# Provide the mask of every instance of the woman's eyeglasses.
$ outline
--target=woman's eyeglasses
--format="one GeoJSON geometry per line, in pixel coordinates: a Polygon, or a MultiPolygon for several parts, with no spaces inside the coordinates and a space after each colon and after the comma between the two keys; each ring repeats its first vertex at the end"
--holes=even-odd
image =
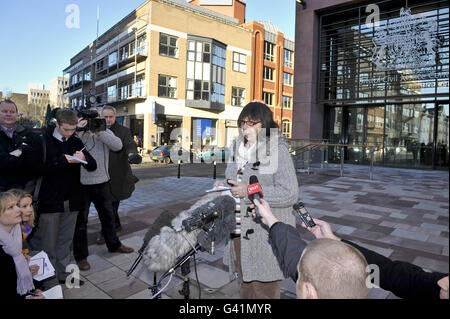
{"type": "Polygon", "coordinates": [[[240,121],[240,126],[242,127],[244,125],[248,125],[246,126],[252,127],[259,123],[261,123],[261,121],[243,120],[240,121]]]}

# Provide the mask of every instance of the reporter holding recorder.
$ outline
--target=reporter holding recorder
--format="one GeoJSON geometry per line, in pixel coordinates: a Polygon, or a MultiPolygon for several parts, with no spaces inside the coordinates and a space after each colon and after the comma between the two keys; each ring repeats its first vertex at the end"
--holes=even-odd
{"type": "MultiPolygon", "coordinates": [[[[247,210],[251,202],[248,197],[248,187],[250,176],[256,176],[264,194],[264,198],[272,205],[274,214],[286,224],[295,225],[295,218],[291,213],[293,204],[297,201],[299,194],[297,178],[292,160],[288,150],[286,140],[279,131],[278,126],[274,120],[272,112],[265,104],[258,102],[251,102],[244,107],[238,119],[240,134],[233,143],[232,155],[226,169],[225,177],[232,186],[231,195],[236,199],[236,218],[237,228],[231,235],[232,240],[227,243],[224,255],[224,264],[228,265],[231,276],[237,270],[239,277],[241,299],[280,299],[281,281],[285,278],[276,258],[268,241],[268,233],[264,225],[254,220],[247,210]]],[[[225,182],[216,182],[214,186],[226,186],[225,182]]]]}
{"type": "MultiPolygon", "coordinates": [[[[368,265],[377,265],[380,269],[380,287],[393,293],[397,296],[403,298],[440,299],[449,299],[449,278],[447,274],[436,272],[426,272],[421,268],[410,263],[401,261],[394,261],[375,252],[360,246],[350,241],[341,239],[334,235],[329,224],[324,221],[312,218],[316,225],[313,227],[306,227],[302,222],[302,227],[308,229],[318,240],[323,238],[341,242],[350,245],[360,251],[367,261],[368,265]]],[[[268,203],[262,199],[261,201],[255,200],[255,203],[261,216],[261,221],[270,228],[268,233],[280,264],[286,275],[297,281],[298,277],[297,266],[301,258],[306,245],[305,241],[301,238],[300,232],[294,227],[282,223],[278,218],[274,216],[268,203]]],[[[256,217],[254,211],[252,216],[256,217]]]]}

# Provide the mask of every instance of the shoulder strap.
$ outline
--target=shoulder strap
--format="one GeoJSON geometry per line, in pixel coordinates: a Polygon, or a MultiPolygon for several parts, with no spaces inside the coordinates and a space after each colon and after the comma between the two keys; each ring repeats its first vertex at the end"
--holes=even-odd
{"type": "MultiPolygon", "coordinates": [[[[42,181],[42,176],[40,176],[37,180],[36,182],[35,189],[33,193],[33,199],[32,199],[34,203],[37,203],[41,185],[42,181]]],[[[39,137],[41,141],[43,154],[42,157],[43,162],[45,165],[46,159],[46,144],[44,136],[41,134],[39,137]]]]}

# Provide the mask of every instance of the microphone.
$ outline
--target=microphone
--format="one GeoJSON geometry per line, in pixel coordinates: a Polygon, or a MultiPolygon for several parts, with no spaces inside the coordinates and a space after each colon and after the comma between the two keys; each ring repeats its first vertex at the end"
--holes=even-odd
{"type": "MultiPolygon", "coordinates": [[[[254,199],[259,199],[263,198],[263,194],[262,189],[258,181],[258,179],[255,175],[251,175],[249,179],[248,192],[248,197],[254,204],[254,199]]],[[[260,217],[260,215],[257,207],[255,204],[255,211],[256,217],[260,217]]]]}
{"type": "Polygon", "coordinates": [[[228,234],[235,228],[235,218],[234,214],[236,203],[232,197],[228,196],[220,196],[216,193],[210,193],[199,200],[190,208],[180,213],[177,217],[172,220],[171,227],[166,226],[161,229],[160,233],[151,239],[144,254],[144,261],[150,271],[159,272],[173,271],[177,262],[181,257],[185,255],[194,248],[194,251],[199,248],[206,251],[210,251],[213,245],[212,240],[216,243],[227,238],[228,234]],[[174,230],[182,228],[181,232],[174,230]]]}
{"type": "Polygon", "coordinates": [[[170,225],[172,220],[177,216],[174,212],[168,211],[163,211],[149,228],[147,232],[144,237],[142,246],[138,251],[138,256],[133,264],[128,271],[126,276],[130,276],[131,274],[136,268],[142,259],[143,258],[143,254],[151,239],[152,238],[159,233],[162,227],[170,225]]]}
{"type": "Polygon", "coordinates": [[[210,223],[217,218],[222,218],[224,212],[228,212],[235,209],[236,203],[232,197],[228,196],[221,196],[201,207],[197,209],[193,212],[192,217],[185,219],[182,223],[183,228],[188,232],[198,228],[204,227],[210,223]]]}

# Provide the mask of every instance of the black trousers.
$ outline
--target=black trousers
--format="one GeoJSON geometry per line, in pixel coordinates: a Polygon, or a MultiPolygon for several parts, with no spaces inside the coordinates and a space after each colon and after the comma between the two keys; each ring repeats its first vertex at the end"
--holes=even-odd
{"type": "MultiPolygon", "coordinates": [[[[118,214],[119,204],[120,206],[120,201],[113,201],[112,204],[114,216],[114,221],[115,229],[116,229],[122,226],[121,225],[120,219],[118,214]]],[[[103,233],[103,229],[101,229],[100,234],[104,237],[103,233]]]]}
{"type": "Polygon", "coordinates": [[[88,216],[91,203],[93,203],[98,213],[106,244],[109,251],[113,252],[122,245],[117,236],[114,223],[114,215],[110,192],[108,183],[101,183],[103,184],[89,185],[84,185],[84,201],[85,205],[83,210],[78,213],[73,242],[74,257],[77,262],[87,258],[89,254],[88,248],[87,231],[88,216]]]}

